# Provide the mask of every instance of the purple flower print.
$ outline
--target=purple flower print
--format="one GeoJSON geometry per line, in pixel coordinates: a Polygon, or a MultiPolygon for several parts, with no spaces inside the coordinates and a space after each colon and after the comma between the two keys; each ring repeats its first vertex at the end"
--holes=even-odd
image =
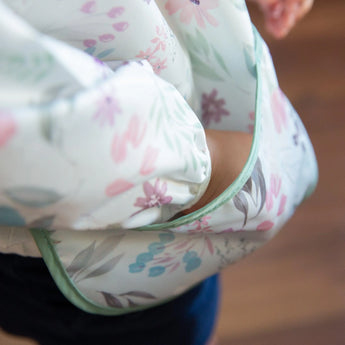
{"type": "Polygon", "coordinates": [[[143,208],[141,209],[146,209],[154,207],[158,207],[162,205],[170,203],[172,200],[172,196],[166,196],[167,188],[167,184],[165,181],[160,187],[160,182],[157,178],[153,187],[147,180],[144,184],[143,187],[146,197],[138,197],[134,205],[143,208]]]}
{"type": "Polygon", "coordinates": [[[211,93],[208,95],[204,93],[202,95],[202,120],[204,125],[207,126],[212,122],[210,121],[219,122],[220,122],[222,116],[228,116],[231,114],[225,108],[224,110],[225,100],[223,99],[217,99],[218,90],[214,89],[213,89],[211,93]]]}
{"type": "Polygon", "coordinates": [[[95,119],[99,122],[102,127],[106,123],[111,126],[114,124],[114,118],[115,114],[117,114],[121,113],[121,109],[119,106],[118,102],[114,97],[108,96],[104,96],[96,103],[98,104],[98,108],[93,117],[95,119]]]}

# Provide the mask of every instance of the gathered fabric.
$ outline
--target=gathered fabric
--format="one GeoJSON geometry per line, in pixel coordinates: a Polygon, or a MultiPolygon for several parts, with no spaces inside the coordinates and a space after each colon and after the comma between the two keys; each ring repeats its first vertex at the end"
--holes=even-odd
{"type": "Polygon", "coordinates": [[[256,249],[272,237],[291,216],[296,208],[313,190],[317,181],[317,165],[311,142],[299,117],[279,87],[268,48],[252,24],[244,0],[205,0],[201,1],[175,0],[35,0],[1,0],[0,6],[0,250],[4,253],[17,253],[30,256],[42,256],[59,288],[71,302],[87,312],[106,315],[118,315],[157,305],[181,294],[196,284],[256,249]],[[251,152],[240,175],[220,196],[202,208],[186,216],[179,216],[180,212],[193,206],[205,192],[211,176],[211,161],[205,137],[205,128],[253,133],[251,152]]]}

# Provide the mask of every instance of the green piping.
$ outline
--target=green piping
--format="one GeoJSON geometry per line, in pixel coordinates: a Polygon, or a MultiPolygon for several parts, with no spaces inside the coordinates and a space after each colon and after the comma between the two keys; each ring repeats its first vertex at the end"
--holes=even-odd
{"type": "MultiPolygon", "coordinates": [[[[80,292],[80,291],[68,275],[56,251],[55,245],[50,237],[49,231],[41,229],[30,229],[31,233],[54,280],[60,290],[70,302],[85,312],[102,315],[120,315],[143,310],[165,303],[175,298],[175,297],[164,300],[157,303],[143,306],[119,309],[99,305],[92,301],[80,292]]],[[[233,197],[243,186],[250,176],[257,158],[260,134],[260,124],[262,116],[260,111],[261,105],[261,75],[258,66],[260,63],[262,49],[260,40],[262,39],[254,27],[256,65],[257,79],[255,119],[254,127],[253,142],[250,153],[244,168],[235,181],[227,188],[225,192],[209,204],[187,216],[182,217],[174,221],[162,224],[156,224],[139,228],[135,230],[145,231],[160,230],[180,226],[194,221],[200,218],[216,209],[233,197]]]]}
{"type": "Polygon", "coordinates": [[[170,229],[191,223],[205,216],[221,206],[235,196],[241,189],[250,177],[257,159],[258,153],[258,148],[260,140],[260,124],[262,119],[261,108],[261,82],[262,84],[261,75],[258,66],[260,63],[262,51],[261,40],[261,36],[253,25],[253,30],[255,41],[256,72],[257,77],[257,81],[255,105],[255,118],[253,136],[253,141],[250,153],[244,167],[239,175],[231,185],[219,196],[202,208],[188,215],[179,218],[175,220],[163,223],[153,224],[133,229],[131,230],[142,231],[154,231],[170,229]]]}
{"type": "Polygon", "coordinates": [[[56,251],[56,249],[49,235],[49,231],[41,229],[29,229],[42,255],[44,261],[57,286],[67,299],[77,307],[85,312],[102,315],[113,315],[111,316],[126,314],[133,312],[140,311],[168,302],[179,296],[172,297],[156,303],[135,307],[118,309],[99,305],[89,299],[84,295],[80,291],[73,281],[71,280],[62,263],[56,251]]]}

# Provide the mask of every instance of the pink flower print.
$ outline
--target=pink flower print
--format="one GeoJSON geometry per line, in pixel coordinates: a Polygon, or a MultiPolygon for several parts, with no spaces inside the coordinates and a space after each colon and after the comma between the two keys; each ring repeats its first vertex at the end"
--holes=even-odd
{"type": "Polygon", "coordinates": [[[270,188],[267,192],[266,197],[266,207],[267,211],[269,211],[273,208],[273,204],[274,204],[273,198],[277,198],[279,194],[281,187],[281,183],[282,183],[281,179],[278,175],[274,174],[272,174],[270,178],[270,188]]]}
{"type": "Polygon", "coordinates": [[[156,169],[155,166],[154,166],[159,153],[159,149],[149,146],[148,146],[145,151],[143,160],[142,165],[140,170],[140,174],[143,175],[148,175],[152,173],[156,169]]]}
{"type": "MultiPolygon", "coordinates": [[[[249,132],[249,133],[253,134],[254,130],[254,125],[255,124],[251,123],[250,124],[249,123],[247,127],[249,132]]],[[[249,114],[249,118],[251,122],[254,122],[255,120],[255,113],[256,112],[252,111],[249,114]]]]}
{"type": "Polygon", "coordinates": [[[89,1],[85,3],[84,3],[81,8],[81,12],[87,13],[89,14],[95,12],[96,8],[96,1],[89,1]]]}
{"type": "Polygon", "coordinates": [[[139,147],[141,143],[144,138],[146,131],[146,122],[141,126],[140,120],[138,116],[134,115],[131,119],[127,129],[122,135],[115,134],[112,144],[111,151],[112,157],[117,164],[125,160],[127,156],[127,147],[130,142],[133,148],[139,147]]]}
{"type": "Polygon", "coordinates": [[[182,23],[189,24],[194,17],[198,26],[205,29],[205,20],[213,26],[217,26],[218,22],[215,17],[208,13],[208,11],[217,8],[219,5],[219,0],[204,0],[200,1],[174,0],[168,0],[165,7],[169,14],[172,15],[181,10],[179,19],[182,23]]]}
{"type": "Polygon", "coordinates": [[[102,34],[104,35],[100,35],[99,38],[100,41],[105,43],[114,40],[115,36],[112,34],[102,34]]]}
{"type": "Polygon", "coordinates": [[[137,58],[149,60],[153,54],[153,52],[150,47],[145,51],[140,51],[139,54],[136,55],[137,58]]]}
{"type": "Polygon", "coordinates": [[[211,93],[208,95],[204,93],[203,95],[202,93],[202,119],[205,126],[208,126],[211,122],[212,121],[216,122],[220,122],[222,116],[229,116],[230,114],[227,110],[223,108],[225,104],[225,100],[223,99],[217,99],[218,90],[214,89],[213,89],[211,93]]]}
{"type": "Polygon", "coordinates": [[[278,197],[280,191],[281,185],[281,178],[276,174],[272,174],[270,180],[270,190],[275,197],[278,197]]]}
{"type": "Polygon", "coordinates": [[[116,31],[121,32],[125,31],[129,26],[128,22],[118,22],[120,23],[116,23],[111,26],[116,30],[116,31]]]}
{"type": "Polygon", "coordinates": [[[115,18],[122,15],[123,14],[125,10],[124,7],[114,7],[112,8],[108,11],[107,16],[111,18],[115,18]]]}
{"type": "Polygon", "coordinates": [[[151,40],[152,43],[156,44],[155,52],[161,49],[163,51],[165,51],[166,47],[166,43],[165,41],[167,38],[168,37],[166,31],[165,33],[164,27],[162,27],[156,26],[156,31],[158,36],[151,40]]]}
{"type": "Polygon", "coordinates": [[[146,131],[146,124],[145,122],[142,126],[140,119],[137,115],[134,115],[131,119],[127,130],[124,136],[126,141],[131,142],[133,146],[133,147],[138,148],[141,143],[145,135],[146,131]]]}
{"type": "Polygon", "coordinates": [[[257,226],[256,230],[261,231],[267,231],[271,229],[274,225],[274,223],[270,221],[265,221],[261,223],[257,226]]]}
{"type": "Polygon", "coordinates": [[[200,231],[205,232],[212,232],[212,230],[210,227],[208,222],[211,218],[212,217],[208,215],[203,217],[202,218],[197,220],[191,225],[195,227],[195,228],[188,230],[188,233],[195,233],[200,231]]]}
{"type": "Polygon", "coordinates": [[[287,116],[285,108],[285,97],[282,91],[278,88],[273,93],[271,97],[271,107],[273,115],[274,122],[277,133],[281,133],[282,129],[287,127],[287,116]]]}
{"type": "Polygon", "coordinates": [[[99,121],[100,125],[102,126],[107,123],[108,125],[112,126],[114,123],[114,118],[115,114],[117,114],[121,113],[121,110],[117,101],[114,97],[108,96],[103,96],[98,102],[98,109],[94,115],[93,118],[99,121]]]}
{"type": "Polygon", "coordinates": [[[287,199],[287,197],[284,193],[281,197],[279,206],[277,216],[279,216],[284,212],[287,199]]]}
{"type": "Polygon", "coordinates": [[[88,48],[90,48],[96,45],[97,43],[97,41],[93,39],[85,39],[83,42],[84,46],[88,48]]]}
{"type": "Polygon", "coordinates": [[[14,119],[7,113],[1,113],[0,111],[0,148],[4,146],[11,138],[15,133],[16,131],[16,125],[14,119]]]}
{"type": "Polygon", "coordinates": [[[167,58],[166,58],[162,60],[158,58],[157,58],[153,61],[152,57],[151,60],[149,57],[149,61],[151,64],[154,72],[158,75],[160,74],[162,70],[167,68],[167,66],[165,64],[167,60],[167,58]]]}
{"type": "Polygon", "coordinates": [[[116,180],[107,187],[105,192],[107,196],[112,197],[121,194],[130,189],[134,187],[134,184],[124,179],[119,178],[119,179],[116,180]]]}
{"type": "Polygon", "coordinates": [[[166,47],[166,43],[158,37],[156,37],[150,41],[153,43],[157,43],[155,51],[157,51],[161,49],[161,50],[165,51],[166,47]]]}
{"type": "Polygon", "coordinates": [[[154,186],[147,181],[146,180],[143,186],[145,197],[138,197],[134,205],[143,208],[141,209],[146,209],[154,207],[160,207],[161,205],[168,204],[172,201],[172,197],[165,195],[167,191],[167,184],[165,181],[160,187],[160,183],[159,179],[156,179],[154,186]]]}

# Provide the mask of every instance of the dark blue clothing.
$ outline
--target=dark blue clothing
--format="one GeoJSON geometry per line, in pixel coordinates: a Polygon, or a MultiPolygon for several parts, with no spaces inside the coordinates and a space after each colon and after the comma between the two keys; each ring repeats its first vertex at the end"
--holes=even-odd
{"type": "Polygon", "coordinates": [[[89,314],[80,310],[70,303],[60,292],[53,281],[42,259],[22,257],[14,254],[0,254],[0,326],[9,333],[29,337],[34,339],[43,345],[101,345],[105,344],[134,345],[204,345],[211,335],[215,324],[218,306],[219,292],[219,279],[217,275],[207,279],[186,293],[167,303],[147,310],[121,316],[104,316],[89,314]]]}

